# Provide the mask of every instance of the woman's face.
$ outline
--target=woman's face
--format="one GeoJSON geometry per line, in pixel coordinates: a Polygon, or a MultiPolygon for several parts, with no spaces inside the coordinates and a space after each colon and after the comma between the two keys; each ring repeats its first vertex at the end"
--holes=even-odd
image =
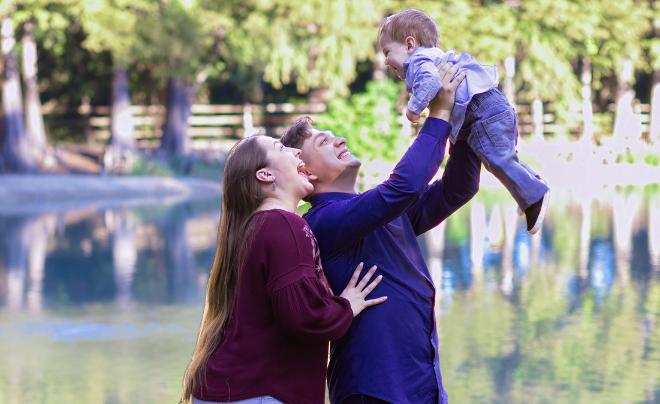
{"type": "Polygon", "coordinates": [[[301,199],[313,191],[313,186],[310,182],[307,175],[303,170],[304,164],[299,157],[301,152],[299,149],[286,147],[280,143],[280,141],[267,136],[262,136],[257,139],[266,152],[270,163],[268,167],[273,175],[277,189],[289,193],[296,198],[301,199]]]}

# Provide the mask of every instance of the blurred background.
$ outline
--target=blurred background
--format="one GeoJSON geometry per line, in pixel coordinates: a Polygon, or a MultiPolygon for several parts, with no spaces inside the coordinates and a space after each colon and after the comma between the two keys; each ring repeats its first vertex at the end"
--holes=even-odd
{"type": "Polygon", "coordinates": [[[438,21],[441,48],[469,52],[482,63],[500,67],[500,88],[518,112],[519,157],[543,176],[552,187],[549,212],[540,234],[530,237],[509,193],[484,169],[479,195],[439,226],[419,238],[436,285],[441,367],[451,403],[660,403],[660,0],[444,0],[440,1],[314,0],[1,0],[0,197],[0,403],[175,403],[180,399],[182,375],[194,349],[219,224],[222,169],[228,151],[237,140],[260,132],[277,137],[299,116],[310,115],[317,126],[347,138],[351,151],[363,160],[359,187],[365,191],[386,178],[421,126],[406,122],[404,83],[389,73],[377,43],[377,28],[384,17],[407,7],[421,8],[438,21]]]}

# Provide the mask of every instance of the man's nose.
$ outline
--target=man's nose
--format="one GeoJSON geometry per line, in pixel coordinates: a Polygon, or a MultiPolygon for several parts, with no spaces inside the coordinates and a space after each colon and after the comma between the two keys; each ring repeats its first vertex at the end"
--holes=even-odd
{"type": "Polygon", "coordinates": [[[338,147],[345,145],[347,142],[347,140],[343,137],[336,137],[335,140],[335,146],[338,147]]]}

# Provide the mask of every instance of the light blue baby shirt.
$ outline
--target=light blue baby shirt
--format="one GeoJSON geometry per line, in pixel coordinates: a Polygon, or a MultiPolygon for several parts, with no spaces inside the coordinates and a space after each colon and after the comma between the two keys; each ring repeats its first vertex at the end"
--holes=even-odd
{"type": "Polygon", "coordinates": [[[419,47],[403,64],[403,73],[406,80],[406,91],[412,95],[408,103],[408,109],[413,112],[419,114],[424,110],[435,96],[442,85],[437,65],[444,62],[451,62],[459,66],[459,72],[466,72],[466,77],[457,88],[455,103],[449,122],[453,128],[449,137],[453,144],[464,121],[467,107],[473,96],[498,87],[499,80],[499,69],[495,66],[481,65],[476,59],[467,53],[463,52],[457,55],[455,50],[445,51],[437,47],[419,47]]]}

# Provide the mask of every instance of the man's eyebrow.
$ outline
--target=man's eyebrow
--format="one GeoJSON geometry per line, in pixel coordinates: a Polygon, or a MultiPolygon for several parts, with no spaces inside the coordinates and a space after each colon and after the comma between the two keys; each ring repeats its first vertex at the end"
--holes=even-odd
{"type": "Polygon", "coordinates": [[[317,139],[321,136],[325,136],[327,132],[325,131],[319,131],[314,137],[314,141],[312,142],[316,143],[317,139]]]}

